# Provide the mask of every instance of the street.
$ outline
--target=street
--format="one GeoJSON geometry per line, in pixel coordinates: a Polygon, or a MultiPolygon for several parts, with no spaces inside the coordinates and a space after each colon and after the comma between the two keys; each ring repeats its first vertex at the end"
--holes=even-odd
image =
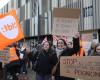
{"type": "Polygon", "coordinates": [[[33,70],[29,69],[28,68],[28,72],[29,80],[36,80],[35,77],[35,72],[33,70]]]}

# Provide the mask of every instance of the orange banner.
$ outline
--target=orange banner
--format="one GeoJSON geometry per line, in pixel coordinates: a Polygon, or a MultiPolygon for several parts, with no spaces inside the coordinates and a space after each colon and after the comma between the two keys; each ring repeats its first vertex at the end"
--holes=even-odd
{"type": "Polygon", "coordinates": [[[11,11],[5,14],[0,14],[0,49],[4,48],[5,47],[10,44],[14,43],[14,42],[19,40],[23,38],[24,37],[21,27],[19,23],[18,18],[16,14],[16,11],[14,10],[11,11]]]}

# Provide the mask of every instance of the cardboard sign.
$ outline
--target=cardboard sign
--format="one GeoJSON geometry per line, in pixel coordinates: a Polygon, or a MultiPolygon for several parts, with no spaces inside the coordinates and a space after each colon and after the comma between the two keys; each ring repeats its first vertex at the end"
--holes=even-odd
{"type": "Polygon", "coordinates": [[[73,36],[77,33],[75,32],[78,32],[78,26],[79,22],[78,24],[78,19],[68,18],[64,18],[56,17],[58,18],[55,17],[53,21],[54,23],[53,24],[53,28],[52,33],[56,35],[63,35],[64,34],[69,37],[69,36],[73,36]]]}
{"type": "Polygon", "coordinates": [[[9,50],[11,50],[7,47],[5,47],[3,51],[2,49],[0,52],[0,62],[7,63],[9,62],[9,52],[10,54],[9,50]]]}
{"type": "Polygon", "coordinates": [[[0,14],[0,49],[1,49],[14,42],[19,40],[23,38],[24,36],[19,23],[18,18],[16,15],[16,11],[14,10],[11,11],[5,14],[0,14]]]}
{"type": "Polygon", "coordinates": [[[60,64],[60,75],[62,76],[75,78],[79,78],[85,80],[100,80],[100,57],[98,56],[90,56],[82,57],[78,57],[72,56],[74,57],[61,57],[60,64]]]}
{"type": "Polygon", "coordinates": [[[78,32],[78,26],[79,22],[80,10],[78,9],[74,9],[60,8],[55,8],[53,12],[53,23],[52,34],[55,35],[61,35],[65,34],[67,36],[71,36],[75,35],[76,32],[78,32]]]}

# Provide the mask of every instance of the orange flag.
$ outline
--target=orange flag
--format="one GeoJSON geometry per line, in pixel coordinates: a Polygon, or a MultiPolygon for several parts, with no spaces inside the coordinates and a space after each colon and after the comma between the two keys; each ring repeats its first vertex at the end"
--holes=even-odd
{"type": "Polygon", "coordinates": [[[16,11],[14,10],[11,11],[5,14],[0,14],[0,49],[2,49],[8,45],[13,43],[23,38],[24,37],[21,27],[19,23],[18,18],[16,15],[16,11]]]}

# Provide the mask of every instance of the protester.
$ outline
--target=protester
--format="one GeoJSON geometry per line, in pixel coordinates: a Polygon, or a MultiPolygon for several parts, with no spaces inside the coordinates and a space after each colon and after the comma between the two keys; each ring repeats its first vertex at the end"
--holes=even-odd
{"type": "Polygon", "coordinates": [[[19,72],[20,66],[20,61],[18,56],[17,56],[14,44],[9,45],[8,47],[10,50],[9,57],[10,55],[8,63],[4,66],[5,75],[4,79],[5,78],[4,80],[9,80],[7,79],[16,80],[18,79],[16,77],[19,72]]]}
{"type": "MultiPolygon", "coordinates": [[[[77,53],[78,52],[80,48],[79,43],[79,34],[76,34],[74,38],[73,39],[73,48],[68,48],[66,43],[63,39],[59,39],[57,42],[57,47],[56,51],[58,59],[59,61],[60,57],[65,56],[72,56],[72,55],[77,53]]],[[[56,71],[54,75],[55,76],[55,80],[76,80],[74,78],[64,77],[60,76],[60,62],[57,67],[56,71]]]]}
{"type": "Polygon", "coordinates": [[[56,54],[54,53],[53,50],[51,49],[50,43],[47,41],[43,43],[43,47],[42,50],[38,53],[38,55],[34,57],[36,57],[35,63],[34,64],[36,63],[36,70],[35,70],[36,71],[36,80],[51,80],[51,76],[53,76],[51,75],[51,71],[52,71],[53,66],[55,65],[56,62],[57,62],[57,57],[56,57],[56,54]],[[36,62],[37,62],[37,63],[36,62]]]}
{"type": "MultiPolygon", "coordinates": [[[[79,37],[79,41],[80,47],[78,52],[72,55],[75,56],[85,56],[86,55],[85,51],[83,47],[84,43],[85,43],[84,40],[83,41],[81,36],[79,32],[78,31],[77,35],[80,35],[79,37]]],[[[77,44],[76,43],[76,45],[77,45],[77,44]]]]}
{"type": "Polygon", "coordinates": [[[56,52],[58,59],[62,53],[67,46],[67,45],[64,39],[59,39],[57,42],[56,52]],[[66,47],[65,48],[65,46],[66,46],[66,47]]]}
{"type": "Polygon", "coordinates": [[[68,42],[67,44],[68,48],[73,48],[73,43],[72,42],[68,42]]]}
{"type": "Polygon", "coordinates": [[[90,49],[88,51],[88,56],[90,56],[94,55],[95,50],[97,43],[96,42],[92,42],[91,45],[90,49]]]}
{"type": "Polygon", "coordinates": [[[98,43],[95,47],[94,53],[90,56],[100,56],[100,43],[98,43]]]}
{"type": "Polygon", "coordinates": [[[19,58],[20,54],[19,51],[21,50],[19,42],[15,42],[14,45],[16,52],[16,53],[19,58]]]}
{"type": "Polygon", "coordinates": [[[30,44],[30,50],[28,56],[28,67],[30,67],[30,61],[32,64],[32,71],[34,68],[33,67],[34,63],[34,59],[33,59],[35,54],[37,53],[37,49],[35,47],[34,43],[32,41],[30,44]]]}
{"type": "Polygon", "coordinates": [[[20,58],[21,68],[20,72],[21,70],[21,73],[23,73],[27,74],[27,66],[26,68],[27,60],[27,56],[26,47],[27,47],[26,43],[23,43],[23,44],[20,51],[20,58]]]}

